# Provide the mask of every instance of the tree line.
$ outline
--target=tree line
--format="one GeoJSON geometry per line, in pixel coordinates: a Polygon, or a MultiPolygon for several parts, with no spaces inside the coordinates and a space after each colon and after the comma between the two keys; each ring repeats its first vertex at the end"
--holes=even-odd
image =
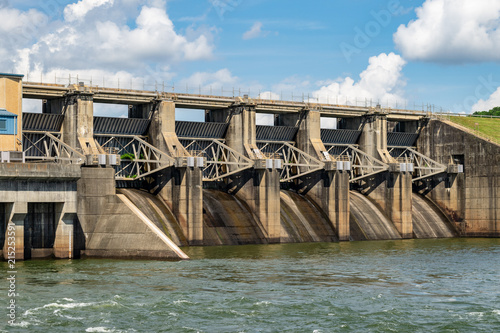
{"type": "Polygon", "coordinates": [[[499,107],[495,107],[492,109],[488,111],[477,111],[472,114],[475,115],[500,116],[500,105],[499,107]]]}

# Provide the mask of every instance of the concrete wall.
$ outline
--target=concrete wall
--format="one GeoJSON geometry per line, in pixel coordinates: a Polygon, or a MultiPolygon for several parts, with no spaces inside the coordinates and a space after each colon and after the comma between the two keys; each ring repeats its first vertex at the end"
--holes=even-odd
{"type": "MultiPolygon", "coordinates": [[[[0,167],[0,202],[4,204],[4,208],[6,212],[6,222],[14,224],[16,231],[16,259],[24,259],[30,257],[55,255],[60,258],[73,257],[72,247],[68,243],[72,242],[73,234],[73,224],[76,217],[77,205],[77,180],[80,176],[80,167],[76,165],[46,164],[3,163],[0,167]],[[37,212],[29,212],[29,205],[33,203],[44,203],[55,204],[54,216],[56,229],[54,247],[48,250],[29,253],[25,253],[26,246],[24,234],[27,215],[37,212]]],[[[6,253],[4,243],[4,258],[6,253]]]]}
{"type": "Polygon", "coordinates": [[[179,259],[179,255],[172,250],[169,245],[126,205],[116,194],[114,179],[114,168],[82,168],[82,176],[78,183],[78,214],[83,234],[85,238],[85,247],[82,251],[83,255],[94,257],[145,258],[158,258],[179,259]]]}
{"type": "Polygon", "coordinates": [[[454,220],[464,236],[500,237],[500,145],[492,143],[461,130],[450,123],[436,120],[432,120],[422,131],[417,143],[418,150],[422,153],[443,164],[449,164],[451,157],[463,158],[464,166],[464,174],[450,177],[437,176],[419,186],[419,191],[425,194],[442,208],[454,220]]]}

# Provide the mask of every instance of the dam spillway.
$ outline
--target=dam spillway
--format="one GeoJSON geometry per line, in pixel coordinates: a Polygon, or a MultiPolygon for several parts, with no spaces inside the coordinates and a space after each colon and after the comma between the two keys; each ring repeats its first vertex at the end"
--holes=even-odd
{"type": "MultiPolygon", "coordinates": [[[[167,258],[176,251],[164,238],[180,246],[299,242],[320,242],[385,239],[434,238],[461,236],[499,237],[500,207],[498,187],[500,177],[495,157],[500,156],[499,147],[423,112],[362,107],[255,99],[247,96],[228,97],[118,90],[82,85],[65,86],[22,82],[22,76],[2,74],[0,81],[11,92],[1,97],[0,106],[9,105],[0,114],[9,125],[8,134],[0,134],[0,228],[16,230],[16,259],[52,256],[59,258],[86,256],[167,258]],[[94,102],[128,105],[128,118],[93,117],[94,102]],[[176,112],[184,108],[204,109],[205,122],[175,122],[176,112]],[[41,113],[22,113],[22,98],[43,99],[41,113]],[[257,125],[257,114],[272,114],[275,124],[257,125]],[[40,226],[33,218],[38,210],[32,207],[49,207],[40,226]],[[324,117],[336,119],[337,128],[327,129],[320,127],[324,117]]],[[[0,237],[4,259],[6,238],[0,237]]]]}
{"type": "Polygon", "coordinates": [[[396,229],[390,220],[381,212],[377,206],[366,197],[361,194],[351,190],[351,220],[350,220],[352,240],[384,240],[401,239],[401,236],[396,229]]]}
{"type": "Polygon", "coordinates": [[[414,233],[416,238],[448,238],[455,237],[456,233],[451,224],[443,213],[438,208],[419,194],[414,193],[412,197],[413,202],[412,211],[414,233]]]}
{"type": "MultiPolygon", "coordinates": [[[[261,226],[249,207],[235,196],[221,191],[205,189],[203,202],[204,216],[204,246],[225,245],[268,244],[261,226]]],[[[281,205],[280,218],[282,243],[321,242],[338,242],[335,229],[324,212],[308,197],[289,190],[280,190],[281,205]]],[[[350,220],[351,240],[355,241],[368,240],[396,240],[401,238],[394,225],[375,203],[366,196],[355,191],[351,191],[351,216],[350,220]]],[[[188,243],[180,225],[168,205],[160,198],[145,191],[134,189],[119,189],[118,193],[124,194],[168,236],[179,246],[187,246],[188,243]]],[[[449,238],[457,236],[446,217],[429,201],[414,193],[413,220],[415,238],[423,239],[436,238],[449,238]]]]}

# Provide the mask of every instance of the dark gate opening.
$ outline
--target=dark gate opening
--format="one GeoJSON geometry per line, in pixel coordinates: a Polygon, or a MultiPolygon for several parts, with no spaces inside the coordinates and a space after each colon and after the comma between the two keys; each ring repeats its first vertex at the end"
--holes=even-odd
{"type": "Polygon", "coordinates": [[[31,253],[32,249],[48,249],[53,248],[55,240],[56,223],[55,214],[55,203],[28,203],[28,213],[25,218],[24,223],[24,236],[25,258],[31,258],[31,253]]]}

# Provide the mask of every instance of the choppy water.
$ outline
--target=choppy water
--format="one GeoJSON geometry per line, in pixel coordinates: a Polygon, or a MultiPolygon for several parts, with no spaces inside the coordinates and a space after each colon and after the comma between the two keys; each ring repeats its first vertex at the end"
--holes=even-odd
{"type": "MultiPolygon", "coordinates": [[[[17,264],[18,310],[18,326],[8,328],[5,314],[1,320],[2,329],[14,332],[282,332],[500,332],[500,239],[447,239],[443,240],[417,240],[250,246],[193,248],[186,250],[193,260],[181,262],[106,260],[29,261],[17,264]]],[[[2,287],[2,300],[7,305],[6,288],[2,287]]],[[[6,263],[2,263],[3,287],[5,281],[6,263]]]]}

